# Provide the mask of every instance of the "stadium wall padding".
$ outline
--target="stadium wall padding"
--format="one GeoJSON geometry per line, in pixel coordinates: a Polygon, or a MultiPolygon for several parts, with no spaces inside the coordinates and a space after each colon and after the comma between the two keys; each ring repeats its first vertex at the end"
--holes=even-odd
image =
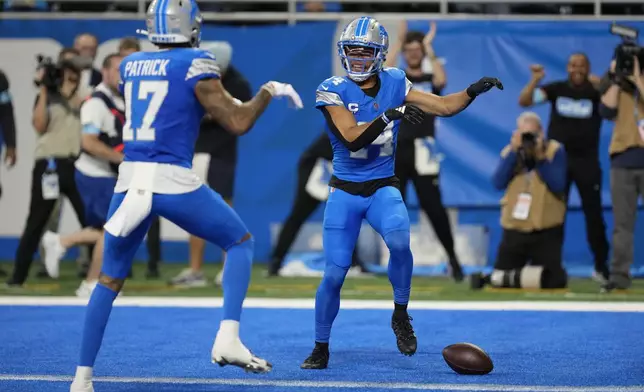
{"type": "MultiPolygon", "coordinates": [[[[504,92],[493,91],[479,98],[464,112],[452,118],[440,120],[438,128],[439,148],[445,156],[442,166],[441,179],[444,202],[451,207],[458,208],[460,223],[487,225],[490,231],[489,260],[493,261],[500,236],[498,224],[498,201],[501,195],[490,185],[490,177],[496,165],[499,151],[509,140],[517,117],[522,111],[517,102],[519,92],[530,77],[529,64],[540,63],[546,67],[546,81],[564,78],[567,57],[574,52],[585,52],[591,60],[593,72],[601,76],[606,70],[619,38],[609,35],[609,22],[439,21],[435,49],[437,54],[444,59],[448,75],[447,93],[461,90],[482,76],[499,76],[505,87],[504,92]]],[[[256,238],[256,259],[267,260],[271,249],[269,225],[285,218],[293,201],[297,160],[301,152],[322,130],[323,118],[313,107],[315,89],[320,82],[338,70],[335,40],[344,22],[302,22],[294,26],[281,25],[242,27],[204,25],[203,41],[226,40],[234,47],[232,63],[249,79],[255,91],[267,80],[290,82],[300,93],[306,107],[300,111],[292,111],[284,102],[274,101],[249,134],[240,139],[234,202],[236,209],[256,238]]],[[[38,52],[53,55],[63,46],[70,46],[76,33],[90,32],[98,36],[101,45],[98,61],[114,48],[119,37],[134,35],[135,30],[144,26],[144,22],[107,20],[5,20],[0,20],[0,66],[10,78],[18,124],[19,165],[11,171],[2,168],[3,198],[0,202],[0,259],[11,260],[26,218],[35,134],[30,123],[30,114],[36,91],[31,82],[38,52]]],[[[592,258],[587,245],[578,195],[573,191],[564,254],[565,261],[591,265],[592,258]]],[[[174,225],[164,221],[162,229],[165,261],[182,261],[187,259],[186,235],[174,225]]],[[[612,218],[610,207],[608,146],[612,125],[604,122],[600,152],[604,175],[603,194],[609,237],[612,218]]],[[[61,232],[70,232],[78,227],[70,207],[66,204],[61,232]]],[[[392,42],[398,39],[396,32],[397,21],[385,22],[392,42]]],[[[428,30],[428,21],[409,21],[410,29],[428,30]]],[[[542,106],[535,109],[547,124],[549,107],[542,106]]],[[[217,248],[208,247],[207,259],[220,260],[217,248]]],[[[636,260],[644,260],[644,247],[637,246],[636,260]]],[[[638,218],[638,234],[641,238],[643,218],[638,218]]],[[[410,204],[415,209],[416,202],[411,191],[410,204]]],[[[321,208],[312,219],[320,220],[321,208]]],[[[642,29],[644,23],[628,23],[642,29]]],[[[143,248],[139,256],[146,257],[143,248]]]]}

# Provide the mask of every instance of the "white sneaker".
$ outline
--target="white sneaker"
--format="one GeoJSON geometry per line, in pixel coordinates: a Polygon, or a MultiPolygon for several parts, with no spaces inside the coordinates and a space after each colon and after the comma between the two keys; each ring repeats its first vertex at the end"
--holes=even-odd
{"type": "Polygon", "coordinates": [[[604,285],[608,283],[608,280],[604,277],[602,273],[596,270],[593,270],[592,276],[591,278],[598,283],[604,285]]]}
{"type": "Polygon", "coordinates": [[[83,298],[89,298],[96,287],[98,281],[94,281],[88,282],[85,280],[83,280],[80,285],[78,289],[76,291],[76,296],[83,298]]]}
{"type": "Polygon", "coordinates": [[[91,380],[77,380],[75,379],[71,385],[70,390],[70,392],[94,392],[93,384],[91,380]]]}
{"type": "Polygon", "coordinates": [[[243,344],[239,338],[238,334],[239,328],[239,322],[230,320],[222,321],[220,329],[217,334],[211,353],[211,357],[212,363],[216,363],[221,366],[230,365],[236,366],[242,368],[247,372],[256,373],[266,373],[272,371],[272,364],[261,358],[254,356],[243,344]]]}
{"type": "Polygon", "coordinates": [[[208,283],[203,272],[195,272],[189,268],[184,270],[170,281],[170,284],[177,287],[187,288],[200,287],[206,287],[208,283]]]}
{"type": "Polygon", "coordinates": [[[215,278],[215,285],[219,287],[221,287],[223,282],[224,270],[223,268],[222,268],[215,278]]]}
{"type": "Polygon", "coordinates": [[[44,265],[47,272],[50,277],[55,278],[59,278],[59,271],[60,259],[63,257],[67,250],[60,242],[60,235],[50,231],[46,231],[42,237],[41,244],[45,250],[44,265]]]}

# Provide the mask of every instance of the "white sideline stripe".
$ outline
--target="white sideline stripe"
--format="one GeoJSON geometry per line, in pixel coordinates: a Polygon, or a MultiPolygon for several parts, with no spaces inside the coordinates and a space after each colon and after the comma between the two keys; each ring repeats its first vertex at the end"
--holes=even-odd
{"type": "MultiPolygon", "coordinates": [[[[408,308],[422,310],[464,310],[487,311],[556,311],[579,312],[644,312],[644,302],[609,302],[555,301],[411,301],[408,308]]],[[[165,307],[188,308],[214,308],[221,307],[223,303],[223,298],[197,297],[130,297],[124,296],[116,299],[114,305],[118,307],[165,307]]],[[[71,297],[30,296],[0,296],[0,306],[85,306],[89,299],[71,297]]],[[[252,308],[314,309],[314,299],[247,298],[244,303],[244,307],[252,308]]],[[[392,301],[386,300],[343,300],[340,305],[344,309],[392,309],[392,301]]]]}
{"type": "MultiPolygon", "coordinates": [[[[644,386],[579,386],[575,387],[565,386],[537,386],[482,384],[434,384],[412,383],[389,383],[367,382],[335,381],[278,380],[242,379],[215,379],[193,378],[150,378],[128,377],[95,377],[94,382],[157,384],[204,385],[253,386],[296,388],[316,388],[371,389],[448,391],[509,392],[644,392],[644,386]]],[[[28,375],[18,375],[6,374],[0,376],[0,381],[23,381],[72,382],[72,376],[28,375]]]]}

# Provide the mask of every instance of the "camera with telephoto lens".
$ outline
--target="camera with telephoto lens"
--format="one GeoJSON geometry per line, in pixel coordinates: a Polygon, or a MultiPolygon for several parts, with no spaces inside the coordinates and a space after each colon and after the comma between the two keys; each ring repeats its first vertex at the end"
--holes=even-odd
{"type": "Polygon", "coordinates": [[[644,47],[639,46],[637,43],[637,39],[639,34],[639,30],[634,28],[613,23],[610,28],[611,34],[621,37],[622,41],[615,49],[614,56],[616,63],[615,71],[618,75],[625,76],[629,76],[633,74],[634,68],[634,57],[637,57],[640,67],[640,71],[644,70],[644,47]]]}
{"type": "Polygon", "coordinates": [[[534,151],[536,147],[537,137],[537,136],[536,132],[526,132],[521,134],[521,148],[526,151],[534,151]]]}
{"type": "Polygon", "coordinates": [[[79,56],[75,56],[69,59],[65,59],[55,63],[51,57],[40,54],[36,56],[38,63],[36,73],[43,69],[43,75],[41,80],[34,80],[34,84],[38,87],[43,86],[50,90],[56,90],[62,85],[64,76],[64,71],[68,69],[73,71],[79,73],[85,68],[91,66],[91,62],[79,56]]]}
{"type": "Polygon", "coordinates": [[[521,134],[521,145],[519,149],[519,154],[525,164],[528,161],[533,160],[536,155],[536,150],[538,134],[536,131],[529,131],[521,134]]]}

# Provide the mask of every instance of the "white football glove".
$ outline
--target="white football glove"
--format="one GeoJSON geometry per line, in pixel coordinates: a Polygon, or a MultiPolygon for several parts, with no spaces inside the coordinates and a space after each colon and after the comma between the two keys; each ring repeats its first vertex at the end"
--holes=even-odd
{"type": "Polygon", "coordinates": [[[282,83],[274,81],[270,81],[263,85],[262,88],[269,92],[272,96],[277,98],[286,96],[289,100],[289,104],[297,109],[303,108],[303,104],[301,99],[299,95],[290,84],[282,83]]]}

